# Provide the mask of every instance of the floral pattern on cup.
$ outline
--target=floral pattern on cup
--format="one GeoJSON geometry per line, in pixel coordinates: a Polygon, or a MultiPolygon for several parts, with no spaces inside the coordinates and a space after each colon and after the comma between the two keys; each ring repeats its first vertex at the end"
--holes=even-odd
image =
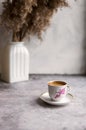
{"type": "Polygon", "coordinates": [[[65,94],[65,89],[66,88],[62,89],[58,92],[56,92],[55,99],[59,97],[60,97],[61,94],[65,94]]]}

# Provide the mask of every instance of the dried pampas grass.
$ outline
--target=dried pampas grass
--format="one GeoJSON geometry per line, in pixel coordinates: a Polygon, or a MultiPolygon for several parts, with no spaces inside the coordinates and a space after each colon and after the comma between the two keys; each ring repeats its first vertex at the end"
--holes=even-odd
{"type": "Polygon", "coordinates": [[[31,35],[36,35],[40,38],[41,38],[41,34],[43,30],[44,32],[50,24],[50,20],[55,11],[59,10],[57,9],[63,7],[68,7],[68,2],[65,0],[6,0],[2,3],[3,5],[3,11],[1,15],[1,21],[2,25],[3,25],[8,29],[13,31],[13,41],[22,41],[28,34],[29,38],[31,35]]]}

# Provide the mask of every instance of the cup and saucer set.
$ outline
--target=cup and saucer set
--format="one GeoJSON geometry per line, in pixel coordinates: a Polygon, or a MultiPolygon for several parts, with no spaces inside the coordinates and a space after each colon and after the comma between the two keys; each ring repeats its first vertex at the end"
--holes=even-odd
{"type": "Polygon", "coordinates": [[[69,104],[73,99],[73,95],[69,93],[70,89],[70,88],[66,82],[62,81],[49,81],[48,84],[48,92],[46,92],[40,95],[40,99],[45,102],[51,105],[53,105],[62,106],[63,104],[63,106],[69,104]]]}

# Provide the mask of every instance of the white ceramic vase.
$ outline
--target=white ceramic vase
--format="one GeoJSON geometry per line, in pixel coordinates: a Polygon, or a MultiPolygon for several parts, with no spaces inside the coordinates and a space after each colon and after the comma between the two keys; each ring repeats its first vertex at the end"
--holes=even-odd
{"type": "Polygon", "coordinates": [[[24,44],[24,42],[11,42],[10,44],[6,45],[4,49],[3,48],[2,61],[2,70],[1,74],[2,80],[3,80],[10,83],[16,82],[25,81],[29,79],[29,53],[27,49],[24,44]]]}

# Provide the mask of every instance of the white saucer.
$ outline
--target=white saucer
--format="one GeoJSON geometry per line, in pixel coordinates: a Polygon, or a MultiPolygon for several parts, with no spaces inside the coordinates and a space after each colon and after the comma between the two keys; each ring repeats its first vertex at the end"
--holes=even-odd
{"type": "Polygon", "coordinates": [[[72,94],[68,93],[65,98],[64,98],[59,101],[55,101],[51,100],[50,96],[49,98],[49,94],[50,93],[46,92],[40,95],[40,99],[49,104],[54,105],[59,105],[57,106],[65,105],[69,104],[73,99],[73,98],[72,94]]]}

